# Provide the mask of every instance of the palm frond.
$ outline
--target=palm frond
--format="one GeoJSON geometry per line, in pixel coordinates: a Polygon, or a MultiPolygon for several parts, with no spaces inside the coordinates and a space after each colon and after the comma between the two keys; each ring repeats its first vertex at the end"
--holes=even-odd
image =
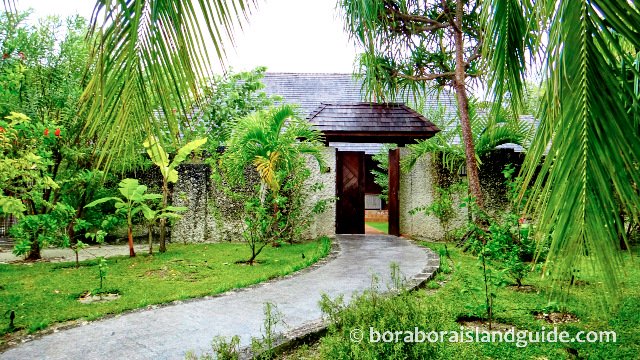
{"type": "Polygon", "coordinates": [[[179,142],[178,127],[178,114],[189,115],[191,103],[198,100],[199,94],[197,86],[202,80],[210,75],[209,64],[211,57],[206,46],[211,41],[215,49],[215,56],[223,62],[225,54],[223,45],[233,40],[233,29],[240,24],[254,4],[253,0],[208,1],[200,0],[152,0],[128,1],[98,0],[93,12],[89,37],[94,42],[90,65],[93,70],[81,99],[81,111],[88,121],[83,131],[86,136],[95,139],[96,148],[101,150],[98,159],[107,166],[113,158],[136,152],[145,138],[152,133],[164,142],[168,133],[170,141],[179,142]]]}
{"type": "Polygon", "coordinates": [[[611,300],[618,291],[618,274],[623,265],[618,243],[625,232],[619,214],[620,207],[636,221],[640,215],[640,199],[636,188],[640,181],[640,137],[632,117],[628,116],[621,95],[631,91],[629,83],[620,81],[618,67],[620,59],[630,56],[620,50],[619,43],[610,25],[620,21],[640,24],[640,14],[634,6],[625,1],[606,1],[609,10],[604,11],[600,1],[560,1],[550,21],[545,92],[540,118],[541,123],[526,160],[525,186],[534,184],[528,209],[535,214],[541,241],[549,241],[548,269],[558,284],[564,284],[572,272],[579,269],[600,278],[605,286],[605,300],[611,300]]]}
{"type": "Polygon", "coordinates": [[[509,102],[513,108],[515,113],[519,113],[523,106],[527,57],[527,53],[531,53],[534,47],[533,37],[531,35],[536,29],[537,20],[533,15],[534,6],[532,0],[490,0],[483,5],[483,21],[487,30],[483,51],[488,60],[489,87],[494,95],[493,112],[499,111],[503,104],[505,95],[509,94],[509,102]]]}

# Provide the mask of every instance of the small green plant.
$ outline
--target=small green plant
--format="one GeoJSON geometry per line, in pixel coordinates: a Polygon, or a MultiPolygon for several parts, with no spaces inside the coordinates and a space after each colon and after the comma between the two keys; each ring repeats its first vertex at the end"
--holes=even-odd
{"type": "Polygon", "coordinates": [[[441,287],[439,283],[438,285],[438,282],[434,280],[431,281],[427,282],[426,286],[428,290],[429,289],[433,290],[438,289],[441,287]]]}
{"type": "Polygon", "coordinates": [[[428,216],[428,215],[432,215],[436,217],[443,228],[444,236],[443,240],[447,242],[451,240],[451,223],[456,218],[458,206],[454,206],[454,197],[456,193],[461,193],[465,192],[466,185],[462,183],[456,183],[446,188],[436,187],[434,200],[428,205],[427,205],[410,210],[411,215],[421,212],[428,216]]]}
{"type": "Polygon", "coordinates": [[[324,316],[329,319],[327,335],[321,339],[318,349],[318,358],[323,359],[421,359],[446,358],[446,348],[441,344],[418,340],[412,335],[422,332],[438,331],[445,330],[449,320],[448,315],[438,303],[423,304],[421,297],[403,289],[396,296],[385,296],[373,288],[353,297],[349,305],[345,305],[342,297],[332,300],[325,295],[320,303],[324,316]],[[394,341],[383,341],[381,337],[397,336],[396,332],[401,335],[394,341]]]}
{"type": "Polygon", "coordinates": [[[270,302],[265,302],[263,309],[265,318],[263,324],[263,334],[261,339],[256,338],[252,338],[252,343],[251,347],[255,357],[259,359],[272,359],[274,354],[273,351],[278,340],[277,333],[277,326],[284,323],[284,316],[278,309],[276,305],[270,302]]]}
{"type": "Polygon", "coordinates": [[[199,356],[190,351],[185,354],[185,360],[235,360],[239,359],[239,354],[240,350],[239,346],[240,342],[240,338],[236,335],[228,339],[223,336],[217,336],[213,338],[211,345],[212,353],[206,353],[199,356]]]}
{"type": "Polygon", "coordinates": [[[33,325],[29,326],[28,331],[29,334],[32,334],[38,331],[46,329],[49,325],[49,322],[45,320],[44,320],[31,324],[33,325]]]}
{"type": "Polygon", "coordinates": [[[313,213],[322,212],[326,206],[326,200],[315,203],[310,213],[304,210],[305,189],[304,182],[311,174],[306,165],[306,155],[316,160],[320,169],[325,167],[321,151],[321,134],[298,116],[297,111],[291,106],[284,105],[279,107],[256,112],[238,120],[232,132],[225,152],[220,159],[220,182],[224,179],[231,192],[244,194],[239,197],[243,200],[245,229],[243,235],[252,253],[247,263],[252,264],[267,244],[276,244],[283,241],[293,242],[309,224],[308,220],[313,213]],[[254,187],[248,184],[247,179],[254,180],[259,179],[254,187]],[[232,191],[239,188],[246,191],[232,191]]]}
{"type": "Polygon", "coordinates": [[[100,282],[99,283],[99,291],[100,293],[103,289],[103,284],[105,279],[106,279],[108,268],[107,261],[104,257],[100,257],[98,263],[98,277],[100,282]]]}
{"type": "Polygon", "coordinates": [[[168,219],[171,220],[175,220],[181,218],[180,213],[187,211],[189,209],[185,207],[167,206],[157,210],[154,210],[149,207],[143,207],[142,212],[147,224],[148,230],[148,235],[149,255],[153,255],[153,229],[155,224],[160,220],[162,225],[162,220],[168,219]]]}
{"type": "Polygon", "coordinates": [[[139,184],[138,179],[131,179],[127,178],[122,180],[119,185],[119,190],[124,200],[117,197],[107,197],[95,200],[84,207],[88,208],[111,201],[115,201],[116,213],[125,216],[127,220],[128,232],[128,240],[130,257],[135,257],[135,253],[133,245],[133,218],[140,212],[149,210],[147,203],[148,201],[161,199],[163,195],[157,194],[146,194],[147,186],[139,184]]]}

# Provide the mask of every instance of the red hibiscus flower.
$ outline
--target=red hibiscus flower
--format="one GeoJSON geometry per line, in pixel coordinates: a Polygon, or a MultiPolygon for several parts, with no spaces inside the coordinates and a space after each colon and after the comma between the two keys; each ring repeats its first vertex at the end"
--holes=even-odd
{"type": "Polygon", "coordinates": [[[49,136],[49,130],[47,127],[44,131],[44,136],[49,136]]]}
{"type": "Polygon", "coordinates": [[[59,128],[57,128],[54,133],[54,134],[56,137],[60,137],[61,131],[59,128]]]}

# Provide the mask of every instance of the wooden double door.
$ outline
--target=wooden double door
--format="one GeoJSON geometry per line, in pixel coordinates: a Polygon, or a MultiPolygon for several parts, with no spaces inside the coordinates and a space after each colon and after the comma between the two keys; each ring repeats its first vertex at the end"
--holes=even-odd
{"type": "MultiPolygon", "coordinates": [[[[365,164],[365,152],[337,151],[336,193],[338,198],[336,206],[336,234],[365,234],[365,175],[367,170],[365,164]]],[[[395,149],[389,152],[389,195],[388,203],[389,213],[389,234],[399,236],[399,201],[398,197],[400,172],[399,165],[399,151],[395,149]]]]}

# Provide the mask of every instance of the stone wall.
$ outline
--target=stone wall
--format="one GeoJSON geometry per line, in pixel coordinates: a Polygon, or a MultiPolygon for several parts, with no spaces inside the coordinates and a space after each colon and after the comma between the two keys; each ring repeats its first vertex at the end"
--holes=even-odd
{"type": "MultiPolygon", "coordinates": [[[[418,161],[410,173],[401,173],[400,194],[400,231],[404,235],[429,239],[442,239],[444,231],[438,219],[434,216],[427,216],[420,212],[411,216],[408,212],[415,208],[431,204],[435,196],[437,186],[443,187],[451,184],[451,174],[433,162],[432,158],[428,155],[418,161]]],[[[522,163],[524,155],[520,153],[516,153],[509,149],[500,149],[493,152],[489,155],[482,158],[482,164],[480,170],[480,181],[484,196],[485,207],[489,213],[495,215],[506,209],[509,205],[504,177],[502,171],[507,164],[513,164],[516,168],[516,175],[522,163]]],[[[459,208],[460,201],[467,194],[458,194],[454,197],[455,201],[454,208],[458,209],[458,215],[451,225],[452,229],[463,226],[468,219],[467,208],[459,208]]],[[[407,149],[401,147],[401,158],[409,153],[407,149]]]]}
{"type": "MultiPolygon", "coordinates": [[[[211,168],[205,164],[186,164],[179,168],[180,176],[173,192],[173,204],[177,206],[185,206],[189,208],[182,218],[173,225],[171,233],[171,242],[184,243],[242,241],[243,224],[242,217],[244,205],[240,201],[235,201],[211,184],[211,168]]],[[[430,157],[426,156],[418,161],[409,173],[401,173],[400,182],[400,232],[404,235],[432,239],[441,239],[444,233],[443,229],[436,217],[418,213],[412,216],[408,213],[413,209],[430,204],[434,199],[436,186],[446,186],[448,182],[432,161],[430,157]]],[[[517,168],[522,160],[522,156],[511,151],[497,151],[491,155],[482,159],[481,184],[484,192],[487,208],[494,213],[508,206],[502,170],[507,163],[515,163],[517,168]]],[[[306,181],[309,187],[316,183],[323,183],[323,188],[318,191],[310,193],[309,204],[314,204],[321,199],[335,199],[336,173],[336,149],[332,147],[324,147],[323,152],[328,171],[322,171],[315,160],[307,159],[312,176],[306,181]]],[[[323,235],[330,236],[335,235],[336,216],[336,201],[330,201],[324,213],[315,215],[310,227],[305,234],[305,239],[313,239],[323,235]]],[[[459,208],[458,216],[452,223],[452,229],[463,225],[468,219],[467,208],[459,208]]],[[[401,147],[401,159],[407,155],[408,150],[401,147]]],[[[459,194],[458,203],[464,195],[459,194]]],[[[252,178],[249,173],[246,178],[252,178]]]]}
{"type": "Polygon", "coordinates": [[[320,200],[325,199],[329,199],[333,200],[327,204],[326,211],[320,214],[314,215],[314,218],[307,232],[307,238],[314,239],[320,236],[334,236],[336,228],[336,204],[335,199],[336,195],[336,148],[332,147],[325,147],[322,151],[322,155],[325,160],[327,168],[322,172],[316,161],[312,159],[308,159],[308,165],[311,171],[311,176],[306,182],[309,187],[316,183],[320,183],[324,185],[319,191],[311,193],[308,204],[314,204],[320,200]]]}
{"type": "MultiPolygon", "coordinates": [[[[184,206],[189,208],[180,220],[176,221],[172,228],[171,235],[171,241],[175,243],[191,243],[237,241],[243,241],[244,224],[243,219],[244,204],[240,201],[236,200],[216,187],[211,178],[211,171],[209,165],[203,164],[186,164],[179,167],[179,181],[174,187],[172,201],[175,206],[184,206]]],[[[323,149],[323,154],[329,171],[321,171],[316,161],[309,158],[308,165],[311,171],[311,177],[305,182],[309,188],[316,183],[325,184],[321,190],[310,193],[309,204],[314,204],[321,199],[333,199],[335,195],[335,167],[336,163],[335,148],[328,147],[323,149]]],[[[330,201],[324,213],[315,215],[313,220],[303,240],[314,239],[322,235],[333,236],[335,232],[335,201],[330,201]]],[[[258,179],[252,179],[252,174],[246,174],[248,184],[258,179]]]]}
{"type": "Polygon", "coordinates": [[[171,232],[171,241],[174,243],[199,243],[207,241],[209,230],[208,228],[210,212],[209,205],[210,190],[209,181],[211,173],[210,167],[205,164],[183,164],[178,168],[179,172],[179,181],[175,184],[173,193],[172,202],[174,206],[183,206],[190,209],[183,214],[182,219],[173,224],[171,232]]]}
{"type": "Polygon", "coordinates": [[[509,201],[504,176],[502,172],[507,164],[513,164],[516,169],[514,175],[516,177],[524,159],[524,154],[515,152],[509,149],[496,149],[481,159],[482,163],[479,171],[481,187],[483,191],[485,207],[489,213],[495,214],[500,211],[506,209],[509,205],[509,201]]]}
{"type": "MultiPolygon", "coordinates": [[[[416,208],[431,204],[435,196],[435,189],[438,183],[437,175],[432,163],[431,156],[427,155],[417,161],[409,173],[401,172],[399,196],[400,204],[400,231],[403,235],[435,240],[443,238],[444,231],[438,219],[432,215],[428,216],[421,212],[412,215],[408,212],[416,208]]],[[[467,213],[466,208],[459,208],[458,216],[451,224],[452,229],[460,226],[464,224],[467,218],[467,213]]],[[[401,161],[408,153],[408,149],[400,148],[401,161]]]]}

